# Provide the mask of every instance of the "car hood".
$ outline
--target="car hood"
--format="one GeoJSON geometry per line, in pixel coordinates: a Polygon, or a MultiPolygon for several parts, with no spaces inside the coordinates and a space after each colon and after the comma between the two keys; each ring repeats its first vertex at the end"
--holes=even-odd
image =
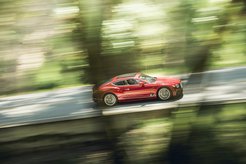
{"type": "Polygon", "coordinates": [[[158,77],[155,82],[157,84],[167,84],[171,85],[180,83],[180,80],[176,78],[172,78],[162,77],[158,77]]]}

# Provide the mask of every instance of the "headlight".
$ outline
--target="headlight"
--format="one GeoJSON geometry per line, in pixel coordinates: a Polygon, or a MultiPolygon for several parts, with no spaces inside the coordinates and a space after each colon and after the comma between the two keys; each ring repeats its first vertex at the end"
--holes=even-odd
{"type": "Polygon", "coordinates": [[[181,86],[178,84],[173,85],[174,88],[179,88],[181,86]]]}

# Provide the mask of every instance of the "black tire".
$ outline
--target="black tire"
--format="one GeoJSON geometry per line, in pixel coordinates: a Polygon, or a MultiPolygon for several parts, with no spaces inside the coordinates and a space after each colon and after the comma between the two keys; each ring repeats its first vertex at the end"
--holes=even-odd
{"type": "Polygon", "coordinates": [[[173,100],[179,100],[183,98],[183,93],[177,96],[173,97],[173,100]]]}

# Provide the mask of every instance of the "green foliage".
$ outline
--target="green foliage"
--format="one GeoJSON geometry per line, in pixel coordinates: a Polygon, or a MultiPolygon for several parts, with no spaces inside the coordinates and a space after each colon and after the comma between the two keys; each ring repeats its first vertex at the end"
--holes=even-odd
{"type": "Polygon", "coordinates": [[[49,63],[44,64],[42,68],[41,69],[37,71],[35,80],[36,88],[39,89],[46,89],[53,88],[61,84],[62,78],[62,76],[60,72],[61,68],[60,68],[58,63],[51,62],[49,63]]]}
{"type": "Polygon", "coordinates": [[[0,32],[0,50],[2,59],[0,65],[1,85],[6,85],[6,90],[19,90],[26,82],[32,88],[48,88],[81,83],[96,83],[118,74],[139,71],[168,74],[176,74],[201,71],[209,69],[246,65],[246,22],[245,15],[246,3],[242,0],[235,0],[231,1],[223,0],[218,1],[204,0],[142,1],[112,0],[106,3],[102,1],[67,0],[60,2],[47,2],[47,6],[40,1],[31,0],[27,2],[7,1],[1,2],[0,32]],[[30,56],[27,63],[35,62],[35,53],[44,58],[44,66],[25,69],[19,69],[21,55],[30,56]],[[31,75],[27,72],[37,72],[31,75]],[[43,9],[38,11],[37,6],[43,9]],[[31,79],[28,83],[25,79],[31,79]],[[13,80],[18,78],[18,82],[13,80]]]}

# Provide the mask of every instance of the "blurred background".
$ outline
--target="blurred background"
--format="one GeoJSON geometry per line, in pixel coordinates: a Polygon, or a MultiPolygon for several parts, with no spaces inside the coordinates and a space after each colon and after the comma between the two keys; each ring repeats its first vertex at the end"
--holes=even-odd
{"type": "Polygon", "coordinates": [[[246,37],[246,2],[242,0],[175,0],[171,1],[165,0],[107,0],[103,1],[95,0],[88,1],[82,0],[60,0],[56,1],[28,0],[9,1],[1,0],[0,5],[0,38],[1,42],[0,49],[0,87],[0,94],[5,94],[75,85],[96,83],[100,81],[122,73],[140,71],[147,73],[170,74],[180,74],[228,67],[245,65],[246,61],[245,53],[246,49],[245,43],[246,37]]]}
{"type": "Polygon", "coordinates": [[[109,0],[0,0],[0,146],[0,163],[13,164],[42,163],[83,163],[87,164],[102,163],[152,164],[161,163],[174,164],[199,163],[203,164],[234,163],[246,164],[246,125],[245,87],[246,45],[246,0],[109,0]],[[91,84],[95,84],[119,74],[133,72],[139,71],[152,75],[170,76],[175,75],[190,75],[187,83],[184,88],[184,98],[177,102],[160,103],[160,102],[129,103],[109,110],[96,108],[91,99],[91,84]],[[10,97],[5,96],[29,92],[33,93],[41,90],[46,92],[10,97]],[[50,89],[66,88],[64,90],[50,92],[50,89]],[[157,110],[151,110],[155,105],[159,105],[157,110]],[[212,70],[220,70],[216,72],[205,73],[212,70]],[[137,105],[140,110],[134,111],[137,105]],[[175,106],[166,107],[170,104],[175,106]],[[41,120],[45,122],[36,122],[41,120]]]}

